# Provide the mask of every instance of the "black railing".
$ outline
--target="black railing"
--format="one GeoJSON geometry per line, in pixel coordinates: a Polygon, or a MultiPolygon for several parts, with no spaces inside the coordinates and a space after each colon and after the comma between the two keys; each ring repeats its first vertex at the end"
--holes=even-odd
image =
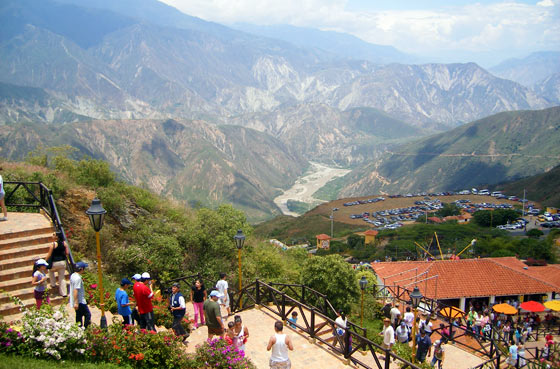
{"type": "Polygon", "coordinates": [[[257,279],[256,281],[244,287],[232,300],[235,312],[259,306],[285,322],[294,310],[299,312],[299,317],[296,323],[291,323],[312,339],[328,347],[355,365],[368,369],[388,369],[392,360],[405,367],[419,369],[419,367],[367,338],[367,330],[347,320],[347,327],[343,336],[335,335],[336,321],[329,315],[335,310],[324,294],[320,293],[302,285],[288,284],[268,284],[257,279]],[[310,296],[317,296],[319,303],[315,306],[307,303],[310,296]],[[364,361],[368,354],[373,359],[374,367],[364,361]],[[363,351],[359,356],[357,351],[363,351]],[[239,301],[244,302],[240,307],[239,301]],[[383,356],[377,356],[380,352],[383,356]]]}
{"type": "MultiPolygon", "coordinates": [[[[7,207],[11,207],[17,209],[35,209],[38,213],[41,209],[50,218],[57,233],[59,233],[64,241],[68,242],[56,205],[53,195],[51,190],[46,187],[42,182],[4,181],[5,191],[5,203],[7,207]]],[[[69,253],[66,260],[68,270],[72,273],[74,272],[74,261],[70,246],[68,246],[69,253]]]]}

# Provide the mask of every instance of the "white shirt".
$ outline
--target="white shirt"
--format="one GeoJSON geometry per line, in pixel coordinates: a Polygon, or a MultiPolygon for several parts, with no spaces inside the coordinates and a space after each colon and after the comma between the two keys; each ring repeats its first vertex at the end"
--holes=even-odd
{"type": "Polygon", "coordinates": [[[399,340],[399,342],[403,343],[407,341],[408,339],[408,333],[409,331],[407,326],[405,325],[406,326],[399,325],[396,330],[397,337],[399,340]]]}
{"type": "Polygon", "coordinates": [[[391,322],[394,322],[398,314],[399,316],[400,314],[400,312],[398,308],[396,307],[394,307],[390,310],[391,322]]]}
{"type": "Polygon", "coordinates": [[[393,344],[395,343],[394,330],[392,326],[390,325],[386,327],[385,327],[383,331],[384,340],[384,344],[388,346],[393,344]]]}
{"type": "Polygon", "coordinates": [[[78,303],[85,304],[86,304],[85,295],[85,291],[82,278],[80,274],[76,272],[75,272],[71,275],[70,280],[70,286],[69,303],[72,307],[74,304],[74,290],[78,290],[78,303]]]}
{"type": "Polygon", "coordinates": [[[347,322],[344,318],[343,320],[341,316],[338,316],[335,321],[336,325],[336,329],[338,332],[338,329],[342,329],[342,333],[338,335],[343,335],[345,332],[347,322]]]}
{"type": "Polygon", "coordinates": [[[288,348],[286,342],[286,334],[279,334],[275,333],[276,342],[272,347],[272,352],[270,360],[274,362],[283,362],[289,360],[288,353],[288,348]]]}
{"type": "Polygon", "coordinates": [[[0,194],[5,194],[4,188],[3,185],[3,180],[1,174],[0,177],[0,194]]]}
{"type": "Polygon", "coordinates": [[[216,285],[217,290],[223,295],[225,295],[226,291],[228,288],[228,282],[224,280],[219,280],[216,285]]]}
{"type": "Polygon", "coordinates": [[[414,318],[414,314],[411,312],[406,312],[404,315],[404,321],[406,322],[407,326],[411,328],[413,324],[414,318]]]}

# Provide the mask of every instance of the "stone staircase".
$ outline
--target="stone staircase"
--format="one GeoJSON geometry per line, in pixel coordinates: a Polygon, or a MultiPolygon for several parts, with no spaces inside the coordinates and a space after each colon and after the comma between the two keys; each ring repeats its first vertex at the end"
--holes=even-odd
{"type": "MultiPolygon", "coordinates": [[[[5,321],[9,321],[15,318],[20,312],[20,308],[11,301],[10,296],[18,297],[27,308],[36,305],[31,284],[31,274],[35,260],[46,257],[50,244],[55,240],[53,226],[49,219],[44,215],[36,213],[9,213],[8,221],[0,223],[0,318],[5,321]]],[[[64,303],[65,299],[58,296],[58,289],[50,297],[52,305],[58,305],[64,303]]]]}

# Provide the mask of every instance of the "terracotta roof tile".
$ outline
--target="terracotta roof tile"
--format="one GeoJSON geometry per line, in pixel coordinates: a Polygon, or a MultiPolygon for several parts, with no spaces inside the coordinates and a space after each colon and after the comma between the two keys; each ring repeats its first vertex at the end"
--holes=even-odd
{"type": "Polygon", "coordinates": [[[533,276],[526,274],[522,268],[509,266],[518,264],[515,258],[485,258],[479,259],[445,260],[401,262],[390,262],[372,263],[373,268],[381,281],[386,277],[386,284],[391,285],[395,284],[412,289],[415,284],[416,272],[418,276],[418,286],[423,295],[431,298],[446,299],[465,297],[505,296],[509,295],[538,294],[551,292],[558,289],[551,283],[547,283],[533,276]],[[435,277],[425,282],[421,280],[438,275],[437,282],[435,277]]]}

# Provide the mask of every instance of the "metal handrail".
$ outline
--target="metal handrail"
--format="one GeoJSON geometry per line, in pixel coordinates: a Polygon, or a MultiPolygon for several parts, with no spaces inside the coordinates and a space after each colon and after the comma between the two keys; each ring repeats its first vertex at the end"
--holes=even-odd
{"type": "Polygon", "coordinates": [[[5,181],[3,185],[16,185],[11,191],[5,191],[6,193],[5,200],[6,206],[30,208],[36,208],[43,211],[48,215],[52,222],[56,232],[61,234],[63,240],[68,243],[68,254],[66,260],[67,267],[71,273],[73,273],[75,264],[70,246],[56,206],[56,203],[52,194],[52,191],[41,182],[11,181],[5,181]],[[20,188],[25,189],[28,195],[30,195],[36,203],[26,203],[22,204],[12,203],[11,200],[16,192],[20,188]],[[30,187],[33,186],[38,186],[39,192],[38,196],[30,187]]]}

